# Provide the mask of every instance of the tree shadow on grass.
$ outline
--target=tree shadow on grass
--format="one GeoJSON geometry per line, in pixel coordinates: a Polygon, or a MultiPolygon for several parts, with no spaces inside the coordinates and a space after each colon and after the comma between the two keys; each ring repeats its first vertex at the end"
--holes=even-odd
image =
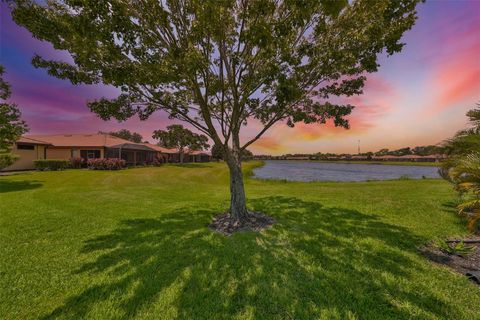
{"type": "Polygon", "coordinates": [[[33,189],[39,188],[44,184],[40,181],[34,180],[8,180],[0,179],[0,193],[4,193],[18,191],[28,190],[33,189]]]}
{"type": "Polygon", "coordinates": [[[448,318],[457,311],[455,307],[439,299],[425,283],[412,283],[412,274],[425,268],[413,259],[415,245],[420,240],[406,229],[380,221],[378,217],[343,208],[324,208],[319,203],[284,197],[269,197],[251,200],[250,204],[256,210],[272,213],[278,223],[262,233],[247,232],[225,237],[205,228],[216,211],[187,208],[171,212],[156,219],[133,219],[122,221],[119,227],[110,234],[87,240],[80,254],[91,256],[90,261],[79,268],[76,273],[92,279],[92,284],[77,295],[72,296],[43,319],[118,318],[124,319],[141,318],[209,319],[250,318],[264,319],[277,318],[291,318],[310,319],[315,318],[342,319],[355,316],[360,319],[380,318],[405,319],[422,316],[448,318]]]}

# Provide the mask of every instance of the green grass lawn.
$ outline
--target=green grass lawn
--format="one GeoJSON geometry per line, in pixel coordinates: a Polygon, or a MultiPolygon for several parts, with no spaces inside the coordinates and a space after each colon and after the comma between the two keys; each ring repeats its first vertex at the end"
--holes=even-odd
{"type": "MultiPolygon", "coordinates": [[[[452,207],[455,197],[450,185],[441,180],[415,180],[351,183],[305,183],[246,180],[250,208],[271,214],[278,223],[261,233],[248,232],[226,237],[210,231],[206,226],[215,214],[228,207],[228,178],[226,167],[218,162],[180,166],[170,165],[158,168],[142,168],[111,172],[72,170],[61,172],[32,172],[0,177],[0,319],[406,319],[480,319],[480,290],[462,276],[427,261],[417,252],[416,247],[434,238],[467,233],[463,222],[457,218],[452,207]]],[[[248,163],[247,170],[259,163],[248,163]]]]}

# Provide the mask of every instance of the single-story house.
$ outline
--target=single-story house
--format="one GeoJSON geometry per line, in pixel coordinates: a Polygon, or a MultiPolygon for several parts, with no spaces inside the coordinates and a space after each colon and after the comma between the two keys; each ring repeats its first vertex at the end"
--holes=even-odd
{"type": "Polygon", "coordinates": [[[210,162],[212,159],[212,157],[210,153],[204,151],[188,150],[185,155],[184,160],[186,162],[210,162]]]}
{"type": "Polygon", "coordinates": [[[421,162],[438,162],[446,158],[446,155],[437,154],[435,155],[423,156],[415,155],[411,155],[395,156],[393,155],[375,156],[371,159],[373,160],[378,161],[400,161],[421,162]]]}
{"type": "Polygon", "coordinates": [[[15,163],[8,167],[3,169],[8,171],[34,169],[33,161],[39,159],[47,159],[46,151],[47,147],[52,145],[48,142],[44,141],[26,137],[21,137],[14,145],[12,149],[12,153],[20,157],[15,163]]]}
{"type": "MultiPolygon", "coordinates": [[[[180,158],[178,150],[165,148],[149,143],[136,143],[107,134],[97,133],[99,134],[67,134],[45,135],[30,135],[21,137],[15,144],[12,149],[13,153],[19,155],[19,160],[12,165],[4,169],[5,171],[34,169],[34,160],[43,159],[54,159],[69,160],[73,158],[81,158],[85,160],[100,158],[120,158],[126,161],[127,165],[143,165],[152,163],[156,160],[162,162],[180,162],[180,158]]],[[[186,153],[185,162],[205,162],[211,160],[211,155],[202,151],[191,151],[186,153]]]]}
{"type": "Polygon", "coordinates": [[[13,153],[20,156],[19,160],[11,166],[3,170],[23,170],[34,169],[34,165],[33,161],[39,159],[55,159],[68,160],[74,158],[81,158],[85,160],[99,158],[120,158],[125,160],[129,165],[152,163],[158,152],[140,143],[135,143],[106,134],[58,134],[56,135],[32,135],[21,137],[15,144],[13,148],[13,153]]]}
{"type": "Polygon", "coordinates": [[[368,157],[367,156],[355,155],[353,156],[352,157],[351,155],[350,160],[368,160],[368,157]]]}
{"type": "Polygon", "coordinates": [[[73,158],[81,158],[85,160],[99,158],[120,158],[126,161],[128,165],[134,165],[141,164],[153,161],[157,152],[145,145],[140,143],[136,143],[106,134],[60,134],[56,135],[33,135],[27,137],[34,139],[48,142],[50,144],[46,148],[46,154],[45,159],[62,159],[67,160],[73,158]]]}
{"type": "MultiPolygon", "coordinates": [[[[144,144],[160,153],[158,155],[164,158],[164,162],[175,163],[180,163],[180,152],[176,149],[172,149],[161,147],[160,146],[148,143],[144,144]]],[[[188,149],[184,151],[183,162],[209,162],[213,159],[210,153],[204,151],[188,150],[188,149]]]]}
{"type": "Polygon", "coordinates": [[[373,155],[372,160],[379,161],[395,161],[398,157],[399,156],[388,155],[384,155],[382,156],[374,156],[373,155]]]}
{"type": "Polygon", "coordinates": [[[145,145],[152,149],[156,151],[159,158],[161,158],[163,162],[167,163],[168,162],[175,163],[180,162],[180,158],[178,150],[174,149],[170,149],[162,147],[149,143],[144,143],[144,145],[145,145]]]}

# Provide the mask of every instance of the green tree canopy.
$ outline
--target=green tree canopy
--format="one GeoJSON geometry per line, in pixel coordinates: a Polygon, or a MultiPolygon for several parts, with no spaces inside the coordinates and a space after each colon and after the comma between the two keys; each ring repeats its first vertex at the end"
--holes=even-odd
{"type": "Polygon", "coordinates": [[[115,99],[102,99],[88,103],[89,108],[103,119],[115,118],[123,121],[137,114],[143,120],[158,111],[166,112],[171,118],[185,121],[223,147],[231,175],[231,201],[230,212],[237,221],[247,213],[240,158],[243,150],[256,141],[270,128],[279,121],[293,127],[296,122],[323,124],[331,119],[336,126],[349,128],[347,117],[355,106],[336,102],[332,97],[346,97],[362,93],[367,74],[378,70],[377,56],[381,53],[393,54],[402,50],[401,36],[415,23],[417,0],[338,0],[230,0],[94,1],[48,1],[46,5],[27,0],[12,1],[14,21],[31,31],[36,38],[50,42],[57,49],[69,52],[74,62],[52,61],[36,55],[32,61],[34,66],[44,68],[53,76],[76,83],[92,84],[101,83],[120,88],[121,94],[115,99]],[[241,141],[240,132],[252,119],[262,124],[259,131],[241,141]]]}
{"type": "Polygon", "coordinates": [[[224,160],[224,149],[222,146],[214,144],[211,149],[211,154],[213,159],[220,160],[224,160]]]}
{"type": "Polygon", "coordinates": [[[28,131],[28,128],[25,121],[21,120],[21,113],[16,104],[7,102],[11,95],[11,90],[10,85],[3,79],[4,71],[5,73],[4,67],[0,64],[0,169],[4,168],[12,164],[16,160],[15,156],[11,154],[11,149],[14,143],[19,139],[21,135],[28,131]]]}
{"type": "Polygon", "coordinates": [[[137,143],[141,143],[143,140],[143,139],[142,135],[136,132],[132,132],[127,129],[122,129],[118,131],[112,131],[107,133],[107,134],[120,138],[133,142],[137,143]]]}
{"type": "Polygon", "coordinates": [[[437,154],[443,154],[445,151],[443,147],[438,145],[429,145],[425,146],[418,146],[413,148],[412,150],[413,154],[421,156],[425,156],[437,154]]]}
{"type": "Polygon", "coordinates": [[[395,150],[391,151],[387,154],[391,155],[398,156],[408,155],[412,154],[412,151],[410,147],[405,147],[395,150]]]}
{"type": "Polygon", "coordinates": [[[181,162],[183,162],[183,156],[185,149],[192,150],[203,150],[209,148],[208,137],[204,135],[195,133],[184,127],[181,125],[176,124],[167,126],[166,130],[156,130],[153,134],[153,138],[159,141],[158,145],[167,148],[171,148],[178,149],[180,153],[181,162]]]}

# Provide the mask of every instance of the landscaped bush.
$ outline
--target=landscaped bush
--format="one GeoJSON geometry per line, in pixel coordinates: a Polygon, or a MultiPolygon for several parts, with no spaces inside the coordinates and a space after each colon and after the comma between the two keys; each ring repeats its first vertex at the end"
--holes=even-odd
{"type": "Polygon", "coordinates": [[[43,159],[39,160],[34,160],[34,165],[37,170],[44,171],[49,170],[47,171],[52,171],[63,170],[69,167],[70,163],[68,160],[50,159],[43,159]]]}
{"type": "Polygon", "coordinates": [[[2,169],[11,165],[19,158],[18,156],[10,153],[4,153],[0,151],[0,169],[2,169]]]}
{"type": "Polygon", "coordinates": [[[84,163],[84,161],[83,159],[79,157],[75,157],[70,159],[70,167],[74,169],[80,169],[84,163]]]}
{"type": "Polygon", "coordinates": [[[164,162],[164,158],[160,157],[159,158],[158,156],[154,158],[152,164],[154,166],[159,166],[163,165],[164,162]]]}
{"type": "Polygon", "coordinates": [[[89,159],[87,163],[87,167],[90,169],[95,170],[119,170],[123,168],[126,164],[125,160],[112,158],[113,159],[89,159]]]}

